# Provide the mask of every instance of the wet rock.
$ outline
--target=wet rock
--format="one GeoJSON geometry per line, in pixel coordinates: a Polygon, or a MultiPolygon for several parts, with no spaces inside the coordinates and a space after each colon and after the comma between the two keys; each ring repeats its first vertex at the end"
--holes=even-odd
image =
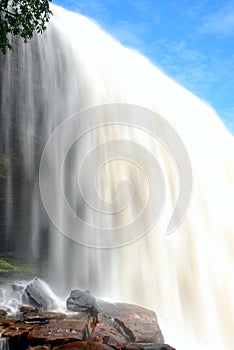
{"type": "Polygon", "coordinates": [[[87,291],[83,292],[75,290],[71,292],[72,305],[82,311],[67,314],[48,311],[43,311],[33,307],[27,306],[22,306],[19,313],[13,315],[7,314],[0,316],[0,331],[3,337],[9,339],[9,345],[11,350],[19,349],[24,350],[64,350],[68,349],[73,350],[77,349],[90,350],[160,350],[175,350],[168,345],[164,344],[163,337],[157,321],[156,314],[152,311],[136,305],[119,303],[114,304],[97,300],[87,291]]]}
{"type": "Polygon", "coordinates": [[[100,300],[97,300],[95,307],[98,315],[96,319],[99,319],[99,313],[106,315],[106,317],[111,318],[116,322],[123,331],[123,333],[129,337],[130,341],[137,342],[159,343],[157,344],[164,343],[164,339],[158,324],[157,319],[155,312],[136,305],[120,303],[116,303],[114,304],[100,300]]]}
{"type": "Polygon", "coordinates": [[[20,317],[16,316],[8,315],[4,316],[3,315],[0,319],[0,327],[2,327],[6,328],[10,326],[14,326],[15,323],[20,321],[20,317]]]}
{"type": "Polygon", "coordinates": [[[118,314],[118,309],[116,304],[108,302],[98,299],[96,301],[95,307],[96,313],[105,314],[107,317],[112,318],[113,316],[118,314]]]}
{"type": "Polygon", "coordinates": [[[126,342],[131,341],[131,340],[128,335],[124,332],[123,328],[118,325],[115,321],[102,314],[98,314],[98,322],[95,327],[93,333],[92,331],[91,337],[92,339],[109,345],[125,343],[126,342]]]}
{"type": "Polygon", "coordinates": [[[86,337],[89,336],[89,327],[88,325],[89,321],[86,314],[85,318],[84,315],[78,315],[74,318],[58,319],[52,319],[49,323],[45,325],[35,326],[28,334],[28,339],[30,342],[30,344],[44,344],[48,343],[53,344],[57,344],[74,340],[79,341],[85,340],[86,337]]]}
{"type": "Polygon", "coordinates": [[[175,349],[166,344],[159,344],[151,343],[153,344],[139,343],[127,343],[125,344],[120,345],[122,346],[115,348],[118,350],[155,350],[175,350],[175,349]]]}
{"type": "Polygon", "coordinates": [[[38,313],[39,309],[38,311],[38,308],[33,307],[29,306],[21,306],[20,308],[20,312],[25,313],[23,314],[30,313],[38,313]]]}
{"type": "Polygon", "coordinates": [[[53,312],[28,312],[30,313],[25,313],[23,316],[23,321],[26,323],[46,323],[50,320],[55,319],[62,319],[66,318],[66,314],[53,312]]]}
{"type": "Polygon", "coordinates": [[[23,293],[24,289],[25,288],[23,284],[19,282],[15,282],[13,283],[12,283],[11,287],[13,292],[20,292],[21,294],[23,293]]]}
{"type": "Polygon", "coordinates": [[[95,307],[96,301],[95,296],[94,298],[90,292],[91,291],[85,290],[87,291],[83,291],[76,289],[71,291],[70,295],[66,301],[67,309],[71,311],[88,311],[91,313],[92,313],[95,307]]]}
{"type": "Polygon", "coordinates": [[[129,304],[117,303],[116,306],[117,307],[115,315],[113,315],[114,320],[121,326],[127,335],[135,342],[154,343],[159,344],[164,343],[164,339],[161,331],[158,324],[157,319],[155,312],[136,305],[129,304]]]}
{"type": "Polygon", "coordinates": [[[29,347],[28,350],[50,350],[51,348],[47,346],[43,345],[43,346],[29,347]]]}
{"type": "Polygon", "coordinates": [[[63,322],[59,321],[61,322],[56,322],[56,324],[51,324],[51,323],[45,326],[35,327],[33,329],[28,335],[28,340],[33,342],[33,339],[37,344],[37,342],[46,343],[56,343],[67,342],[73,340],[83,340],[84,329],[80,329],[78,325],[76,323],[72,322],[65,321],[63,322]]]}
{"type": "Polygon", "coordinates": [[[34,280],[27,285],[23,293],[22,298],[23,303],[37,308],[42,308],[43,310],[54,309],[56,308],[56,303],[55,298],[52,297],[52,293],[43,282],[36,278],[34,280]]]}
{"type": "Polygon", "coordinates": [[[7,314],[6,310],[0,309],[0,316],[3,316],[7,314]]]}
{"type": "Polygon", "coordinates": [[[83,341],[79,342],[74,342],[67,344],[65,344],[58,346],[53,347],[53,350],[75,350],[79,349],[86,350],[113,350],[113,348],[108,346],[104,344],[94,342],[90,341],[83,341]]]}
{"type": "Polygon", "coordinates": [[[24,328],[14,326],[10,326],[10,327],[3,331],[1,335],[3,337],[9,338],[12,339],[17,337],[17,338],[21,337],[25,335],[25,337],[32,328],[22,327],[24,328]]]}
{"type": "Polygon", "coordinates": [[[95,307],[98,315],[97,320],[99,317],[99,313],[106,315],[109,318],[113,318],[123,330],[129,337],[132,341],[137,342],[162,343],[164,342],[164,339],[158,324],[157,319],[155,312],[136,305],[131,304],[119,303],[111,303],[100,300],[97,300],[95,307]]]}
{"type": "Polygon", "coordinates": [[[16,322],[11,324],[8,328],[5,328],[2,332],[1,336],[7,338],[8,338],[9,344],[9,349],[13,350],[16,349],[27,349],[28,344],[27,337],[28,332],[33,328],[21,323],[16,322]]]}

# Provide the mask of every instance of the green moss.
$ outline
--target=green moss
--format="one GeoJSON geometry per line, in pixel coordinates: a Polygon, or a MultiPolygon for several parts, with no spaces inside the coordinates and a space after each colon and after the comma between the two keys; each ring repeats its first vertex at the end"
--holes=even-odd
{"type": "Polygon", "coordinates": [[[0,259],[0,273],[18,272],[27,273],[33,273],[35,270],[36,269],[32,267],[27,265],[18,265],[11,263],[10,263],[3,259],[0,259]]]}
{"type": "Polygon", "coordinates": [[[15,271],[15,266],[2,259],[0,259],[0,272],[6,272],[15,271]]]}

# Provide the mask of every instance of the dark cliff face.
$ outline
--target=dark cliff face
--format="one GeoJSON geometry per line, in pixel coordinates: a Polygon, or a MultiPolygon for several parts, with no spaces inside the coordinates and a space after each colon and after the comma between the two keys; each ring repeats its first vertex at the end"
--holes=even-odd
{"type": "Polygon", "coordinates": [[[40,197],[38,179],[40,160],[46,142],[50,134],[63,118],[66,110],[55,104],[57,100],[66,100],[66,94],[64,90],[63,78],[66,74],[68,63],[63,52],[63,43],[52,24],[44,35],[35,37],[29,43],[25,44],[19,39],[13,39],[13,51],[9,51],[6,55],[0,55],[0,252],[8,251],[23,257],[26,261],[39,257],[47,255],[48,247],[48,233],[49,221],[43,207],[40,197]]]}
{"type": "MultiPolygon", "coordinates": [[[[38,171],[40,158],[46,139],[43,130],[42,101],[40,91],[43,87],[39,66],[35,64],[35,69],[31,75],[30,71],[30,61],[37,61],[38,53],[37,39],[34,42],[24,47],[22,43],[18,43],[14,40],[14,52],[8,52],[6,56],[0,55],[0,81],[1,85],[0,106],[0,230],[1,251],[6,251],[25,256],[25,259],[30,259],[31,249],[32,218],[33,195],[38,179],[38,171]]],[[[39,249],[40,252],[46,248],[46,244],[42,244],[44,249],[39,249]]]]}

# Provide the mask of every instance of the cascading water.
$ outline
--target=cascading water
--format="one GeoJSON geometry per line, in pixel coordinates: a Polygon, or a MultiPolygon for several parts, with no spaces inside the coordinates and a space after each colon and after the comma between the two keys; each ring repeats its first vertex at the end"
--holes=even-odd
{"type": "Polygon", "coordinates": [[[89,288],[98,296],[141,304],[156,310],[166,329],[165,338],[169,337],[168,329],[173,330],[176,335],[170,342],[180,350],[188,346],[198,349],[234,349],[233,329],[234,321],[234,272],[234,227],[233,214],[234,202],[233,139],[211,108],[167,77],[141,55],[123,47],[86,18],[53,6],[54,15],[45,34],[25,45],[18,41],[14,43],[14,51],[1,58],[1,211],[4,215],[1,237],[2,249],[10,249],[29,260],[40,259],[40,255],[49,256],[49,274],[46,278],[60,295],[66,295],[72,287],[89,288]],[[47,164],[48,184],[42,184],[50,196],[49,172],[59,176],[53,180],[59,187],[61,174],[69,203],[76,215],[87,221],[92,232],[77,232],[77,239],[70,240],[68,232],[60,233],[57,229],[66,222],[64,203],[59,202],[57,195],[50,197],[50,206],[60,220],[57,228],[49,221],[41,201],[38,178],[40,157],[47,140],[60,123],[80,111],[80,120],[64,135],[56,134],[51,147],[53,154],[52,164],[47,164]],[[170,153],[176,152],[171,141],[170,127],[181,138],[191,162],[193,188],[189,208],[180,226],[171,235],[166,235],[166,230],[176,204],[180,186],[190,176],[183,167],[184,154],[177,154],[175,163],[170,153]],[[93,237],[93,246],[99,246],[99,238],[106,248],[116,246],[113,234],[103,239],[102,225],[121,229],[127,226],[130,243],[114,249],[98,249],[87,247],[85,241],[93,237]],[[162,201],[162,177],[165,183],[166,196],[159,221],[155,226],[149,227],[151,212],[146,214],[141,221],[137,219],[147,207],[147,201],[153,196],[152,204],[157,207],[157,201],[162,201]],[[60,150],[66,147],[74,130],[82,134],[71,147],[60,169],[60,150]],[[162,176],[154,176],[153,160],[149,153],[159,162],[162,176]],[[150,110],[155,112],[155,123],[147,125],[147,117],[150,110]],[[142,119],[136,119],[135,111],[130,105],[140,106],[142,119]],[[76,164],[85,164],[90,155],[92,161],[83,169],[76,169],[76,164]],[[80,196],[76,194],[78,178],[83,187],[80,196]],[[94,106],[111,106],[112,114],[109,118],[106,108],[94,106]],[[90,115],[99,122],[90,126],[90,115]],[[146,235],[134,237],[134,229],[146,235]],[[91,187],[95,187],[98,197],[94,195],[91,187]],[[79,170],[86,172],[79,178],[79,170]],[[73,241],[80,242],[81,234],[83,246],[73,241]],[[143,122],[138,128],[137,121],[143,122]],[[185,346],[179,342],[183,338],[185,346]],[[121,139],[124,145],[122,152],[121,139]]]}
{"type": "Polygon", "coordinates": [[[9,350],[9,342],[7,338],[0,338],[0,350],[9,350]]]}

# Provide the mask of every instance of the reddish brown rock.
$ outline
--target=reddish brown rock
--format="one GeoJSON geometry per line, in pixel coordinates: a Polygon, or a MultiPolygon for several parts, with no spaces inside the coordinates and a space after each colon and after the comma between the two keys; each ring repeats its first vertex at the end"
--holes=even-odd
{"type": "Polygon", "coordinates": [[[5,316],[7,313],[5,310],[0,309],[0,316],[5,316]]]}
{"type": "Polygon", "coordinates": [[[5,315],[7,316],[2,316],[0,319],[0,325],[1,327],[5,327],[6,328],[10,326],[14,326],[15,322],[19,321],[20,319],[19,317],[11,316],[5,315]]]}
{"type": "Polygon", "coordinates": [[[141,343],[125,343],[127,344],[118,345],[121,347],[116,347],[116,350],[120,350],[118,349],[125,350],[175,350],[175,349],[166,344],[159,344],[151,343],[153,344],[141,343]]]}
{"type": "Polygon", "coordinates": [[[20,308],[20,312],[25,313],[29,313],[33,312],[34,313],[38,313],[39,309],[38,311],[38,308],[29,306],[21,306],[20,308]]]}
{"type": "Polygon", "coordinates": [[[26,349],[28,344],[27,340],[27,336],[28,332],[32,329],[29,325],[26,325],[19,323],[19,324],[16,322],[7,328],[3,331],[1,336],[9,339],[10,349],[26,349]]]}
{"type": "Polygon", "coordinates": [[[50,348],[49,347],[44,345],[44,346],[29,347],[28,350],[50,350],[50,348]]]}
{"type": "Polygon", "coordinates": [[[22,320],[27,323],[45,323],[50,320],[55,319],[62,319],[66,318],[66,314],[53,312],[28,312],[30,313],[25,313],[22,320]]]}
{"type": "Polygon", "coordinates": [[[116,316],[114,316],[114,320],[122,327],[124,331],[130,338],[132,342],[153,343],[160,344],[164,343],[164,339],[161,331],[158,324],[156,315],[154,311],[149,310],[142,307],[130,304],[116,304],[117,307],[116,316]]]}
{"type": "Polygon", "coordinates": [[[51,320],[48,324],[42,326],[42,325],[34,327],[28,334],[28,340],[37,342],[42,343],[57,343],[66,342],[74,340],[83,340],[89,335],[88,322],[88,318],[83,315],[79,315],[75,318],[68,318],[60,320],[61,319],[55,319],[51,320]]]}
{"type": "Polygon", "coordinates": [[[10,350],[33,350],[73,350],[77,349],[92,350],[175,350],[171,347],[163,343],[163,337],[157,322],[156,316],[154,312],[135,305],[127,304],[112,304],[104,302],[102,303],[98,302],[99,311],[96,311],[91,317],[89,312],[81,312],[69,314],[50,312],[43,312],[31,307],[22,307],[20,313],[14,316],[10,315],[2,315],[0,318],[0,331],[3,337],[9,338],[10,350]]]}
{"type": "Polygon", "coordinates": [[[15,321],[11,321],[9,325],[8,323],[8,326],[5,325],[3,330],[2,331],[1,335],[2,337],[6,337],[12,339],[18,338],[16,339],[18,339],[25,336],[26,337],[29,331],[32,330],[32,325],[28,325],[23,323],[18,320],[13,320],[15,321]]]}
{"type": "Polygon", "coordinates": [[[79,349],[86,350],[113,350],[113,348],[108,346],[104,344],[99,343],[90,341],[83,341],[79,342],[75,342],[58,346],[53,347],[53,350],[75,350],[79,349]]]}
{"type": "Polygon", "coordinates": [[[18,337],[24,335],[25,335],[30,331],[26,329],[9,328],[5,330],[4,330],[1,335],[3,337],[9,338],[14,339],[12,338],[18,337]]]}
{"type": "Polygon", "coordinates": [[[130,341],[130,338],[125,334],[124,334],[123,330],[117,323],[106,316],[102,314],[98,314],[98,322],[96,325],[94,330],[91,335],[91,338],[99,342],[104,343],[109,345],[118,344],[124,343],[130,341]]]}
{"type": "Polygon", "coordinates": [[[28,340],[30,341],[34,341],[37,343],[60,343],[64,341],[67,342],[73,340],[83,340],[83,330],[78,329],[74,323],[71,328],[68,327],[72,325],[70,324],[68,325],[66,321],[66,323],[61,325],[60,322],[58,324],[54,326],[50,324],[46,326],[35,327],[28,335],[28,340]]]}

